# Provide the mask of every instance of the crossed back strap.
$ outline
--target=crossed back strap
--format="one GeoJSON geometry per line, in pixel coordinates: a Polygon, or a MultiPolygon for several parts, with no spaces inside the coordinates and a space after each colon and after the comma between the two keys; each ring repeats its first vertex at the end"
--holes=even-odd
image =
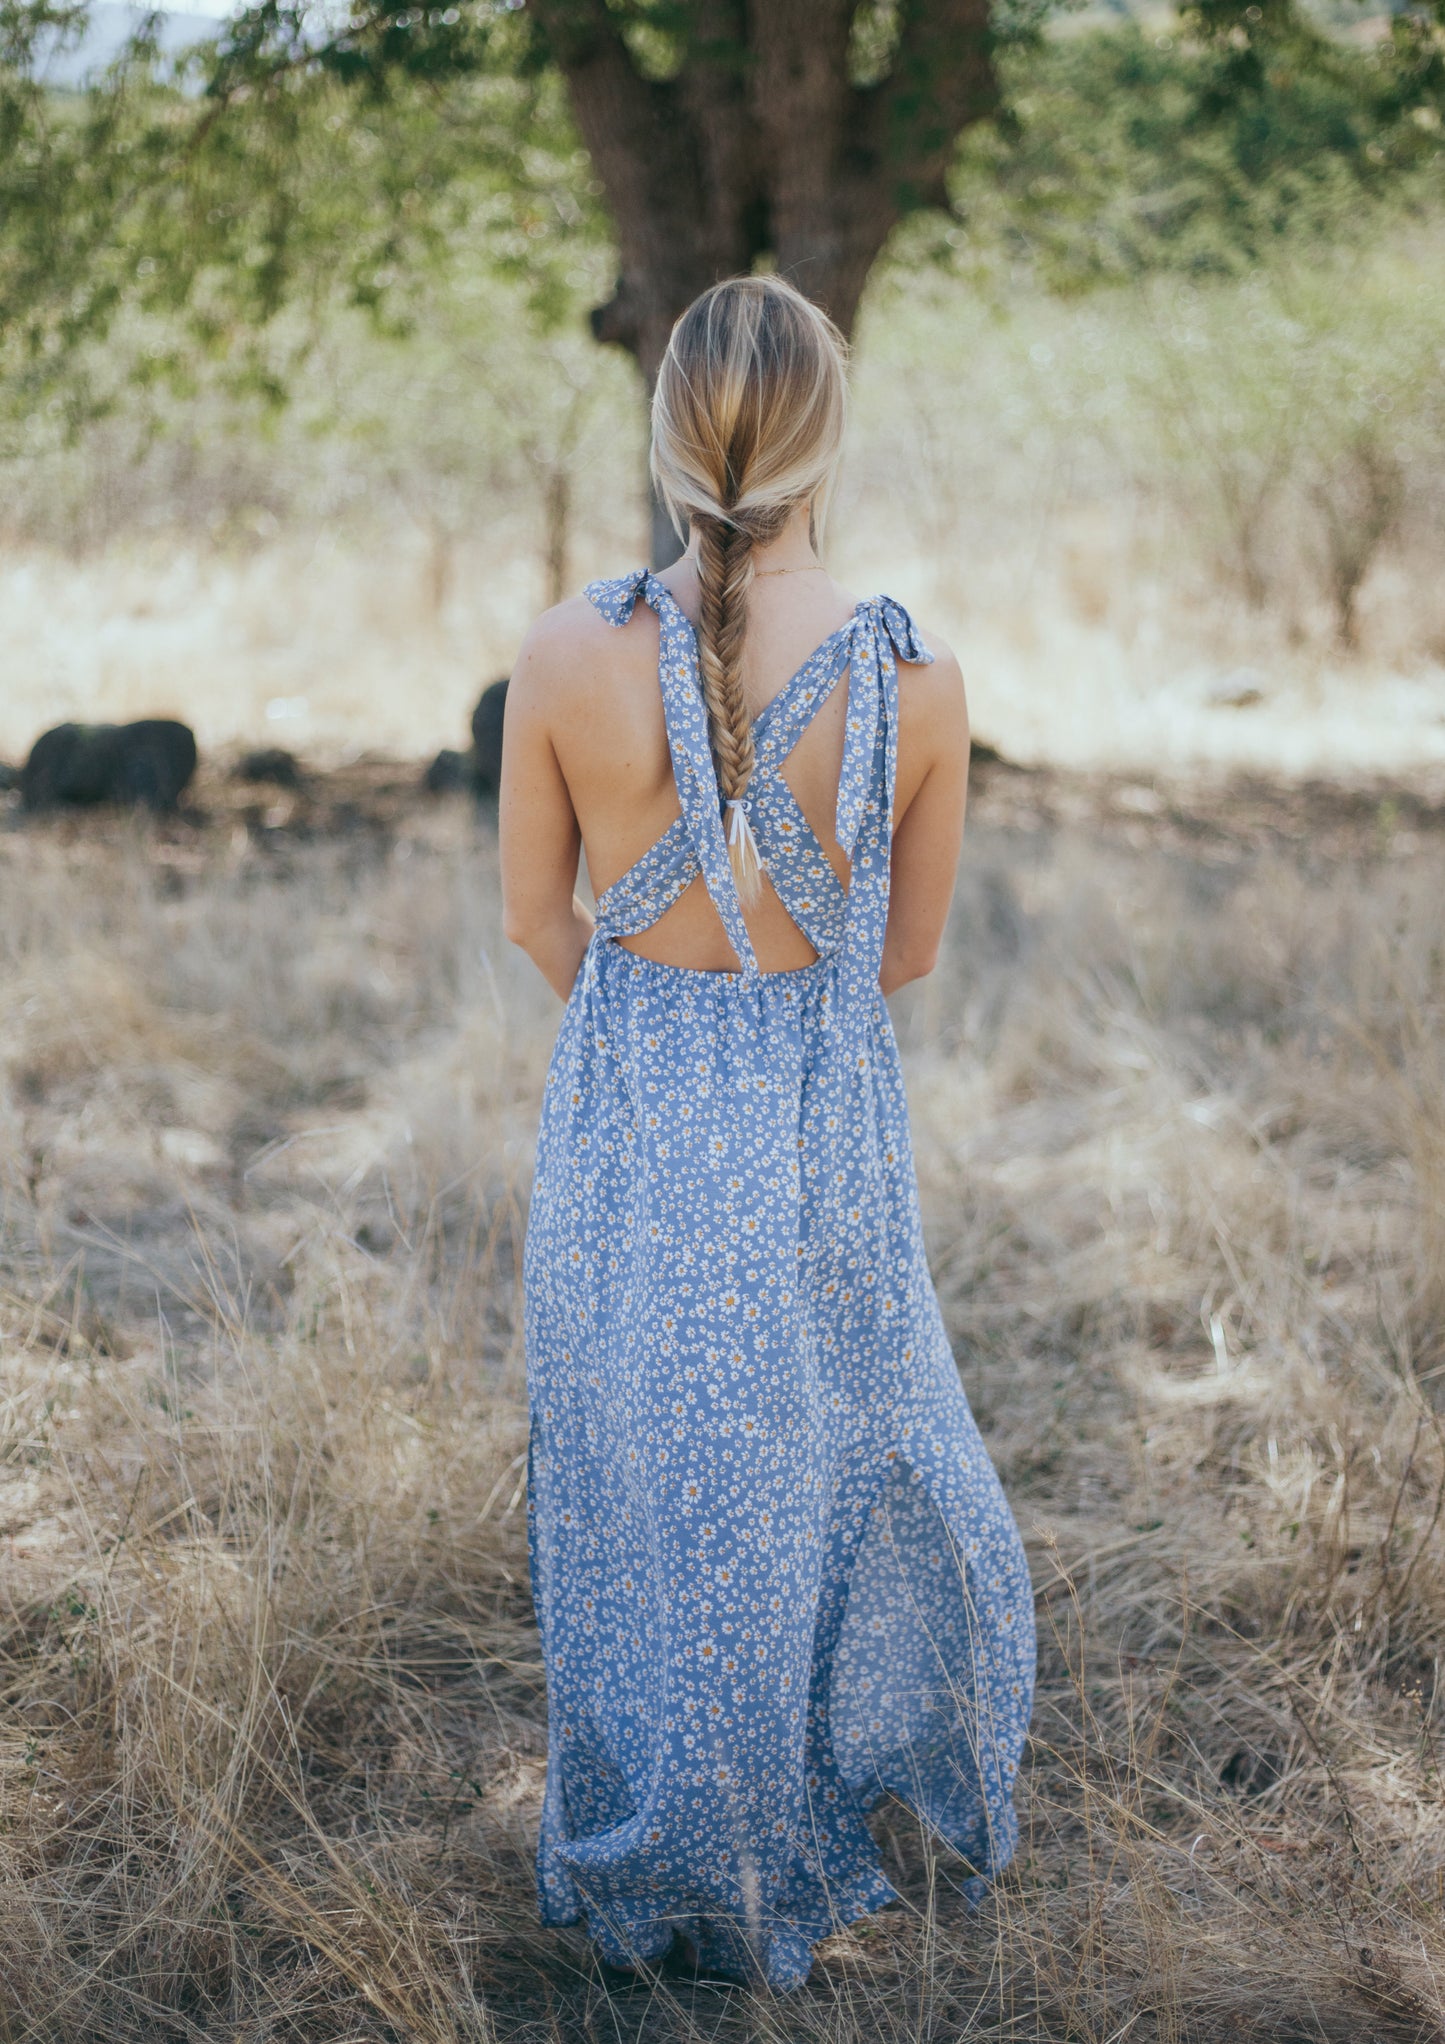
{"type": "MultiPolygon", "coordinates": [[[[820,645],[753,725],[757,762],[745,803],[771,880],[790,916],[820,954],[840,961],[844,989],[875,995],[886,923],[897,746],[897,661],[931,661],[906,611],[882,595],[859,605],[852,619],[820,645]],[[851,882],[845,893],[781,773],[783,762],[846,672],[848,700],[835,829],[838,841],[851,863],[851,882]]],[[[619,627],[628,621],[640,596],[655,611],[660,627],[659,681],[681,816],[598,901],[598,933],[607,938],[638,933],[656,921],[700,872],[748,984],[761,976],[729,861],[699,671],[696,631],[669,591],[647,570],[618,580],[593,583],[585,593],[602,615],[619,627]]]]}

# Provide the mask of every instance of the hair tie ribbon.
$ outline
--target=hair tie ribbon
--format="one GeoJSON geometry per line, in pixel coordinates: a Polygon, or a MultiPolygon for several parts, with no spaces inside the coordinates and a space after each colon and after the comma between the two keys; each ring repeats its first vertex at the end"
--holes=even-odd
{"type": "Polygon", "coordinates": [[[765,863],[761,858],[747,813],[744,798],[728,798],[726,808],[729,813],[727,840],[730,850],[739,852],[744,861],[750,855],[758,870],[765,870],[765,863]]]}

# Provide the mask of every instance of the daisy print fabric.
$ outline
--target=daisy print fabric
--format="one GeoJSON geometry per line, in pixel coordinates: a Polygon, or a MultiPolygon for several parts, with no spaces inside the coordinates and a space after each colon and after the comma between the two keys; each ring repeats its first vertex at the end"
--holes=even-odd
{"type": "Polygon", "coordinates": [[[531,1566],[547,1674],[549,1753],[537,1873],[544,1920],[586,1924],[604,1958],[625,1966],[660,1957],[682,1931],[711,1971],[785,1988],[806,1979],[818,1941],[893,1898],[865,1813],[886,1792],[908,1803],[968,1861],[975,1894],[1009,1861],[1017,1838],[1012,1796],[1031,1710],[1035,1657],[1032,1592],[1018,1531],[969,1409],[926,1265],[899,1057],[878,980],[887,913],[900,662],[930,659],[902,607],[876,597],[820,647],[758,720],[748,815],[773,886],[820,956],[801,972],[760,973],[732,882],[690,624],[661,582],[645,572],[587,590],[601,614],[620,628],[644,600],[661,623],[660,683],[682,816],[598,904],[597,928],[569,1002],[548,1075],[525,1257],[531,1566]],[[852,877],[842,886],[780,772],[793,743],[836,687],[848,692],[836,828],[852,877]],[[640,959],[614,940],[646,928],[701,874],[727,931],[739,970],[710,974],[640,959]]]}

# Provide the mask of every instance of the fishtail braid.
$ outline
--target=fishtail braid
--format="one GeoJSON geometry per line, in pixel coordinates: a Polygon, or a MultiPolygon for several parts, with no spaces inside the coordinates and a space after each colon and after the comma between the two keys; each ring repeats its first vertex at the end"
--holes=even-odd
{"type": "MultiPolygon", "coordinates": [[[[772,538],[787,514],[765,513],[736,522],[700,515],[693,520],[699,543],[697,561],[700,589],[699,668],[719,789],[725,803],[744,800],[756,762],[751,717],[743,683],[742,661],[747,621],[747,594],[752,579],[754,546],[772,538]]],[[[751,833],[730,834],[730,853],[739,894],[744,903],[754,901],[760,892],[761,871],[751,833]]]]}
{"type": "Polygon", "coordinates": [[[739,897],[746,903],[758,898],[762,874],[744,803],[756,763],[742,667],[754,549],[775,539],[795,511],[806,505],[821,514],[835,471],[845,418],[845,341],[825,315],[785,279],[759,276],[729,279],[704,293],[677,321],[657,376],[652,405],[652,476],[680,534],[689,525],[695,540],[701,598],[698,631],[700,678],[720,796],[731,808],[727,836],[739,897]]]}

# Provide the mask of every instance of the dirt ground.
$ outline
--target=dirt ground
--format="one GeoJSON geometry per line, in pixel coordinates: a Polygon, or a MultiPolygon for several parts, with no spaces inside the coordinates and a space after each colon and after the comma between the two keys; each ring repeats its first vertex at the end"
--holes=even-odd
{"type": "MultiPolygon", "coordinates": [[[[970,781],[971,815],[976,826],[1038,831],[1073,825],[1139,850],[1151,846],[1233,862],[1268,851],[1300,853],[1305,859],[1409,854],[1417,836],[1445,831],[1445,774],[1432,768],[1412,776],[1285,780],[1211,770],[1153,778],[1016,766],[985,746],[976,746],[970,781]]],[[[201,767],[174,816],[146,820],[153,858],[177,872],[201,871],[218,842],[249,852],[282,855],[320,840],[352,840],[384,849],[424,817],[457,805],[461,797],[432,797],[422,790],[423,764],[368,755],[346,765],[301,770],[300,785],[293,788],[236,778],[236,755],[201,767]]],[[[69,846],[111,845],[130,839],[135,820],[113,809],[69,810],[29,818],[14,793],[0,797],[0,835],[69,846]]]]}

